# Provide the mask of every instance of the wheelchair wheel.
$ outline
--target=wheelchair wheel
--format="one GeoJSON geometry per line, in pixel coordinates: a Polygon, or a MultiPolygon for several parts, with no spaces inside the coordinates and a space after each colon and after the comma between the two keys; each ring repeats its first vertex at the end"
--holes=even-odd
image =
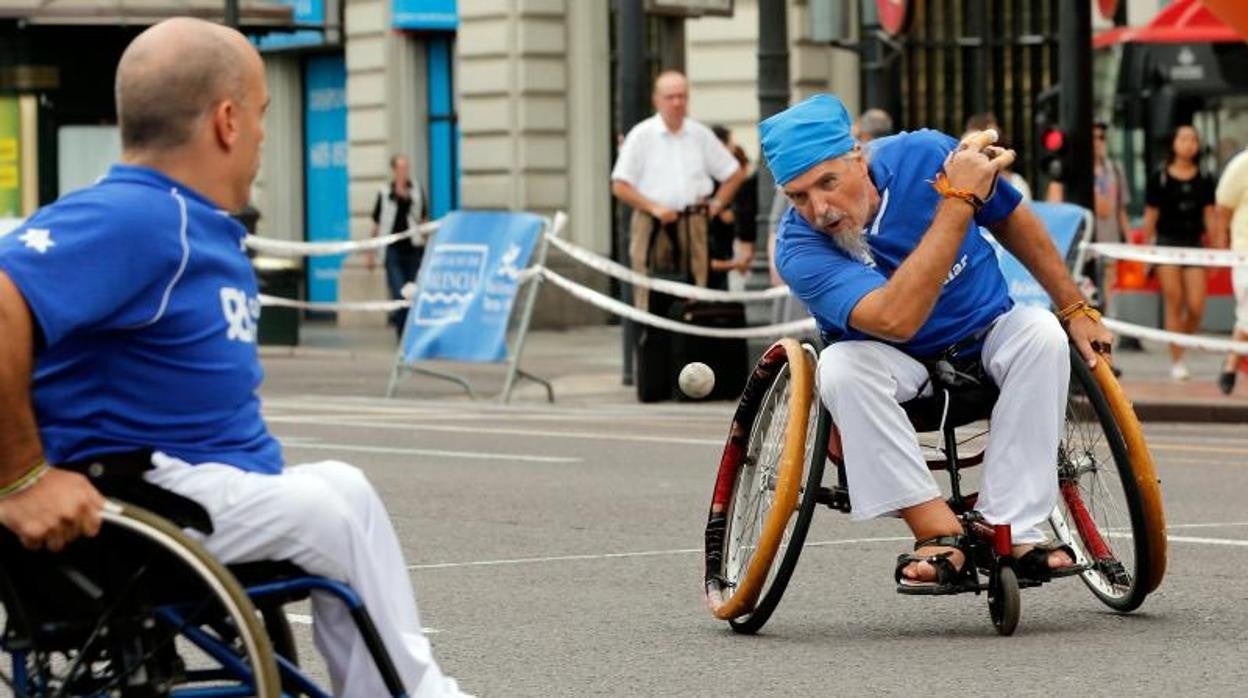
{"type": "Polygon", "coordinates": [[[780,547],[781,560],[774,565],[754,610],[746,616],[729,619],[729,623],[734,631],[744,634],[754,634],[767,622],[779,603],[796,567],[817,503],[816,499],[824,471],[828,440],[831,428],[830,415],[822,409],[817,396],[812,403],[806,439],[806,451],[803,461],[805,465],[797,514],[786,529],[780,547]]]}
{"type": "Polygon", "coordinates": [[[998,633],[1003,636],[1010,636],[1015,632],[1021,613],[1020,588],[1015,570],[1007,565],[1000,565],[990,581],[988,592],[988,601],[991,620],[998,633]]]}
{"type": "Polygon", "coordinates": [[[0,676],[20,696],[156,696],[177,695],[188,686],[218,691],[215,695],[253,695],[265,698],[280,696],[280,686],[273,653],[254,607],[234,578],[198,544],[171,523],[139,508],[109,502],[98,539],[77,541],[59,554],[25,551],[11,535],[0,542],[3,568],[22,570],[17,574],[0,573],[0,595],[7,617],[3,646],[13,657],[13,676],[0,676]]]}
{"type": "Polygon", "coordinates": [[[814,357],[794,340],[784,339],[769,347],[755,368],[739,403],[718,473],[706,533],[706,599],[713,614],[741,633],[755,633],[768,619],[781,598],[797,562],[814,509],[815,496],[822,477],[829,423],[814,396],[814,357]]]}
{"type": "Polygon", "coordinates": [[[1125,398],[1106,361],[1099,361],[1093,372],[1072,347],[1072,380],[1067,409],[1066,431],[1058,452],[1059,501],[1049,520],[1058,537],[1076,551],[1077,563],[1091,566],[1081,576],[1095,596],[1113,609],[1124,612],[1138,608],[1163,579],[1166,565],[1165,521],[1158,478],[1130,402],[1125,398]]]}

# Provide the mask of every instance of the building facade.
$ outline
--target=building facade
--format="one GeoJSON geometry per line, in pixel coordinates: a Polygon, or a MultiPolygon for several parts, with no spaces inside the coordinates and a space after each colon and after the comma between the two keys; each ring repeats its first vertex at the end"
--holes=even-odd
{"type": "MultiPolygon", "coordinates": [[[[612,4],[607,0],[459,0],[454,38],[454,117],[458,136],[455,177],[459,191],[458,204],[465,208],[526,210],[549,215],[561,210],[570,214],[566,239],[601,254],[611,253],[614,203],[608,190],[615,145],[612,105],[612,4]]],[[[387,161],[391,153],[408,153],[417,174],[429,172],[427,72],[422,65],[422,43],[427,56],[428,34],[395,30],[395,6],[402,0],[347,0],[344,13],[351,238],[370,236],[372,200],[388,176],[387,161]]],[[[756,126],[758,118],[757,60],[758,0],[736,0],[733,16],[687,19],[682,37],[685,66],[654,65],[685,68],[691,80],[692,115],[705,122],[727,124],[755,163],[758,157],[756,126]]],[[[816,91],[833,90],[847,95],[850,107],[857,108],[857,59],[854,54],[811,42],[805,2],[790,2],[792,93],[796,99],[816,91]]],[[[601,322],[604,314],[556,289],[545,288],[534,321],[545,327],[601,322]]],[[[362,255],[346,259],[338,283],[344,300],[376,299],[385,294],[380,272],[368,268],[362,255]]],[[[607,291],[609,280],[554,253],[547,262],[558,271],[592,288],[607,291]]],[[[378,317],[344,314],[343,323],[380,322],[378,317]]],[[[437,187],[437,179],[425,177],[426,186],[437,187]]]]}

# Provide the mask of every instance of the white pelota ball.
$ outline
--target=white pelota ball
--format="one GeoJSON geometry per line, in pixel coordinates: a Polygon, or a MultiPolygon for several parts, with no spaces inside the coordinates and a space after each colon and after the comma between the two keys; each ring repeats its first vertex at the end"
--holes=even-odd
{"type": "Polygon", "coordinates": [[[692,362],[685,365],[680,372],[678,380],[678,385],[681,391],[690,398],[697,399],[703,398],[710,394],[715,384],[715,375],[713,371],[707,364],[699,362],[692,362]]]}
{"type": "Polygon", "coordinates": [[[413,282],[407,282],[400,288],[400,297],[407,300],[411,300],[415,294],[416,286],[413,282]]]}

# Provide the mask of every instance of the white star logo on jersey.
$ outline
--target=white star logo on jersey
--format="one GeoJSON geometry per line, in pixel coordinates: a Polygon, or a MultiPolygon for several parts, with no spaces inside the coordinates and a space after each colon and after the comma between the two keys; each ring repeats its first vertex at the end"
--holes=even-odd
{"type": "Polygon", "coordinates": [[[55,244],[51,237],[49,229],[28,228],[25,232],[19,239],[23,241],[27,248],[33,249],[43,255],[49,248],[55,246],[55,244]]]}

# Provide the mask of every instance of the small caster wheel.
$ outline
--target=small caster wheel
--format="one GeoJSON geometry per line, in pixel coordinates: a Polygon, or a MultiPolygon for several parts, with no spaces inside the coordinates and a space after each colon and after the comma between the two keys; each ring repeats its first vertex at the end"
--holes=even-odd
{"type": "Polygon", "coordinates": [[[1003,636],[1009,636],[1013,634],[1019,621],[1021,608],[1019,587],[1016,573],[1013,568],[1007,565],[1002,565],[996,570],[989,585],[988,596],[989,610],[993,624],[998,633],[1003,636]]]}

